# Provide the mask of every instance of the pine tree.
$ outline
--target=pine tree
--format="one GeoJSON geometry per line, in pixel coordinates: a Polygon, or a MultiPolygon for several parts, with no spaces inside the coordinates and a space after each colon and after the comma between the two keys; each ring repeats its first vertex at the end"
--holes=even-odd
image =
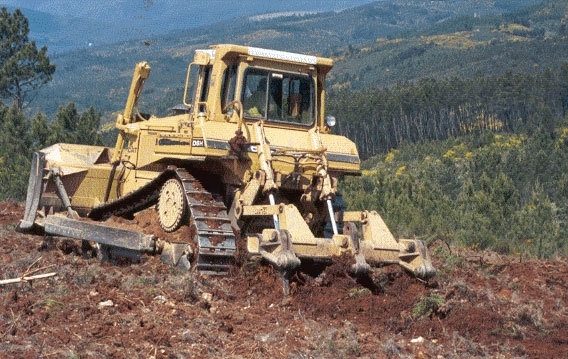
{"type": "Polygon", "coordinates": [[[101,117],[100,113],[96,113],[93,107],[90,107],[87,111],[82,113],[80,117],[79,123],[77,125],[75,139],[78,144],[98,145],[102,145],[102,136],[98,130],[100,125],[101,117]]]}
{"type": "Polygon", "coordinates": [[[29,131],[29,126],[24,114],[15,106],[13,106],[6,111],[3,111],[0,123],[0,184],[0,198],[4,199],[8,198],[20,200],[24,198],[27,187],[27,175],[29,171],[31,155],[31,151],[29,131]]]}
{"type": "Polygon", "coordinates": [[[34,41],[28,40],[29,29],[28,20],[18,8],[11,14],[4,6],[0,11],[0,98],[11,98],[18,109],[22,109],[26,103],[29,93],[41,87],[51,80],[55,70],[55,65],[50,63],[46,45],[38,50],[34,41]]]}
{"type": "Polygon", "coordinates": [[[70,103],[66,106],[60,106],[56,115],[50,126],[50,134],[47,140],[48,145],[61,142],[70,143],[77,143],[76,139],[77,135],[76,131],[79,125],[80,120],[80,116],[74,103],[70,103]]]}

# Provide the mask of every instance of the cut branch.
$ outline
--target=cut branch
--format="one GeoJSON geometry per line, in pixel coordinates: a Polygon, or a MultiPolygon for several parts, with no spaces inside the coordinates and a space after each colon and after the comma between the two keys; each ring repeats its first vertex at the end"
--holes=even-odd
{"type": "Polygon", "coordinates": [[[0,280],[0,285],[16,283],[26,282],[37,279],[41,279],[49,277],[54,276],[58,273],[54,272],[50,273],[42,274],[30,276],[23,276],[19,278],[0,280]]]}

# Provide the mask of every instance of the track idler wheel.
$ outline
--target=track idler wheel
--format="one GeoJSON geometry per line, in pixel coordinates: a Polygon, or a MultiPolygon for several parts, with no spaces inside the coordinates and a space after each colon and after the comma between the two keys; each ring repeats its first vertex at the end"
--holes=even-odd
{"type": "Polygon", "coordinates": [[[161,189],[158,202],[158,208],[159,222],[163,230],[167,232],[173,232],[180,227],[186,215],[188,210],[183,186],[179,180],[175,179],[170,179],[164,183],[161,189]]]}

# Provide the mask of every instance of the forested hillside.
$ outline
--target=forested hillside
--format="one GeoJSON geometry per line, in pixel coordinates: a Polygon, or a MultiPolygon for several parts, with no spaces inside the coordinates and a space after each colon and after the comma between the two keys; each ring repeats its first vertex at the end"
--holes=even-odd
{"type": "MultiPolygon", "coordinates": [[[[339,118],[338,131],[356,140],[366,169],[361,178],[348,180],[343,186],[344,196],[351,207],[376,209],[399,236],[419,236],[429,240],[438,238],[476,248],[490,248],[505,253],[543,257],[566,255],[568,246],[566,239],[568,212],[566,148],[568,121],[568,64],[565,57],[567,3],[560,1],[554,1],[508,16],[492,17],[489,22],[471,18],[463,18],[436,26],[427,32],[412,35],[405,39],[384,39],[365,47],[351,47],[343,54],[347,72],[339,71],[330,96],[330,111],[339,118]],[[385,82],[391,86],[372,85],[385,82]],[[372,65],[362,66],[368,60],[372,65]]],[[[338,66],[343,69],[343,59],[338,66]]]]}
{"type": "Polygon", "coordinates": [[[551,132],[541,131],[531,135],[479,131],[463,137],[417,144],[406,144],[384,155],[377,156],[367,161],[361,177],[347,179],[341,186],[345,200],[352,209],[371,208],[380,212],[391,229],[400,237],[418,237],[430,242],[440,239],[452,245],[465,246],[474,249],[491,249],[503,254],[516,254],[523,258],[529,257],[548,258],[556,256],[566,256],[568,247],[566,241],[567,234],[568,172],[566,150],[568,123],[551,132]]]}
{"type": "Polygon", "coordinates": [[[362,158],[366,159],[377,154],[384,153],[405,143],[422,143],[434,140],[442,140],[484,131],[519,133],[531,135],[541,131],[553,132],[558,123],[564,119],[568,110],[568,62],[563,62],[553,70],[549,68],[535,75],[517,72],[507,71],[501,75],[489,76],[479,75],[469,79],[454,77],[441,79],[427,78],[414,82],[405,82],[390,88],[372,88],[365,91],[341,90],[331,92],[329,102],[329,112],[338,115],[339,120],[337,131],[351,138],[355,138],[362,158]]]}
{"type": "Polygon", "coordinates": [[[566,25],[568,6],[565,0],[552,0],[511,13],[460,16],[442,21],[431,26],[390,36],[379,37],[375,41],[331,51],[329,55],[336,59],[336,65],[332,77],[333,88],[341,89],[345,88],[356,89],[371,87],[389,87],[403,82],[427,78],[440,79],[450,77],[470,78],[480,74],[487,74],[499,75],[507,71],[529,73],[537,73],[549,68],[555,68],[566,59],[568,48],[566,38],[568,34],[566,25]]]}

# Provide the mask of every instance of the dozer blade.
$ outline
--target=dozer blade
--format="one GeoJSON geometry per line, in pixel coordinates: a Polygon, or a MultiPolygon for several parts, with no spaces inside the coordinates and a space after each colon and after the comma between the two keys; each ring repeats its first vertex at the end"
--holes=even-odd
{"type": "Polygon", "coordinates": [[[84,245],[88,241],[97,243],[100,254],[103,261],[107,261],[116,258],[128,259],[137,262],[140,260],[140,256],[144,253],[154,254],[161,251],[162,253],[161,260],[184,270],[186,269],[187,256],[183,256],[186,250],[178,245],[167,243],[157,241],[153,235],[144,234],[139,232],[97,224],[55,215],[49,215],[42,220],[45,233],[74,239],[83,240],[84,245]]]}
{"type": "Polygon", "coordinates": [[[149,235],[134,231],[111,227],[67,218],[53,215],[49,215],[43,221],[45,232],[49,234],[62,236],[76,239],[92,241],[100,244],[118,247],[130,250],[147,253],[153,253],[157,250],[156,245],[156,240],[153,235],[149,235]]]}
{"type": "Polygon", "coordinates": [[[40,200],[43,183],[43,174],[46,160],[45,158],[45,154],[41,152],[34,152],[32,160],[27,192],[24,217],[18,224],[17,230],[23,232],[32,231],[34,227],[36,215],[40,200]]]}

